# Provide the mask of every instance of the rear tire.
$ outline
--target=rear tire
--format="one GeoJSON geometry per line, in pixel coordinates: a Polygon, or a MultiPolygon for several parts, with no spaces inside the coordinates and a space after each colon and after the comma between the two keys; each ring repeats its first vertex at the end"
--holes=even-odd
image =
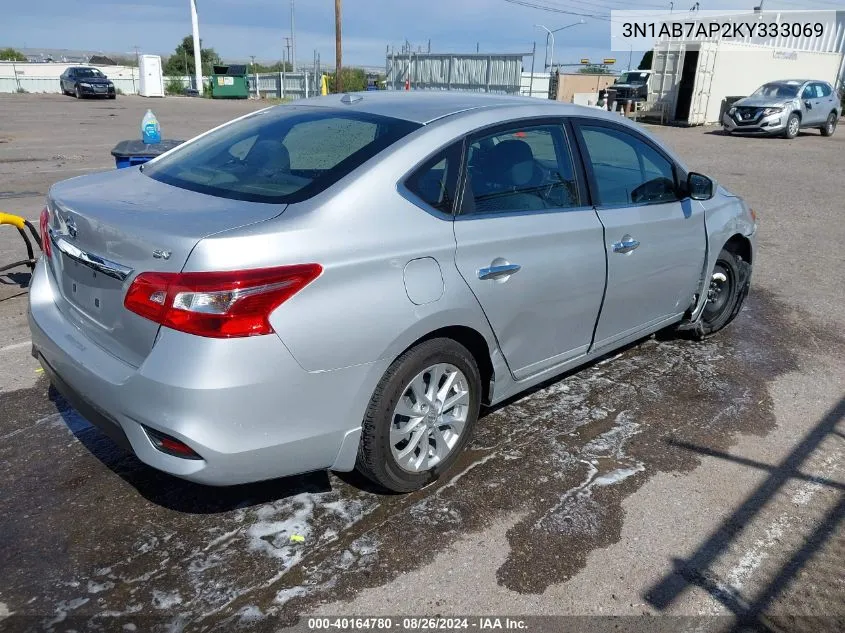
{"type": "Polygon", "coordinates": [[[838,117],[836,112],[831,112],[827,119],[825,124],[820,128],[822,136],[829,137],[833,135],[836,129],[838,121],[838,117]]]}
{"type": "Polygon", "coordinates": [[[801,120],[799,115],[794,112],[789,115],[783,134],[785,138],[790,139],[797,137],[800,129],[800,124],[801,120]]]}
{"type": "Polygon", "coordinates": [[[356,467],[361,474],[387,490],[404,493],[417,490],[433,482],[454,463],[469,440],[479,413],[481,396],[481,377],[476,361],[467,349],[452,339],[437,338],[425,341],[405,352],[391,364],[375,390],[364,417],[356,467]]]}
{"type": "Polygon", "coordinates": [[[708,291],[708,299],[697,326],[694,331],[697,338],[702,339],[716,333],[732,322],[740,311],[749,290],[752,266],[739,256],[723,248],[714,266],[708,291]]]}

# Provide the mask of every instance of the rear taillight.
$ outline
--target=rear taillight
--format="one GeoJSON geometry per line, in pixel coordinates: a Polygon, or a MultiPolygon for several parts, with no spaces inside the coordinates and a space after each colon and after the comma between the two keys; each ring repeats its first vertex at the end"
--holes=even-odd
{"type": "Polygon", "coordinates": [[[49,234],[49,212],[46,206],[42,211],[40,216],[39,223],[40,234],[43,252],[47,257],[51,257],[51,242],[49,234]]]}
{"type": "Polygon", "coordinates": [[[124,303],[127,309],[141,316],[173,329],[205,337],[226,338],[269,334],[273,331],[268,319],[273,310],[319,276],[323,270],[319,264],[302,264],[283,267],[225,272],[171,273],[143,273],[137,276],[128,290],[124,303]]]}

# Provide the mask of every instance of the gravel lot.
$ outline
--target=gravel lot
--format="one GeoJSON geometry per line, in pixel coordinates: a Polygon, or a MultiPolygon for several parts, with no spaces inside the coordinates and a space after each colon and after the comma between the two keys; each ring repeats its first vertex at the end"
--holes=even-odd
{"type": "MultiPolygon", "coordinates": [[[[353,475],[315,474],[229,489],[203,488],[150,470],[93,429],[52,391],[29,353],[24,270],[0,278],[0,437],[0,630],[153,630],[232,630],[236,626],[277,628],[309,615],[445,615],[632,616],[621,619],[569,620],[577,630],[722,630],[732,623],[725,615],[745,616],[772,631],[845,631],[845,334],[842,187],[845,128],[829,139],[810,131],[793,140],[724,137],[716,128],[654,128],[654,132],[678,150],[690,166],[746,197],[762,223],[749,301],[733,327],[704,343],[655,336],[495,410],[481,420],[469,451],[443,481],[410,496],[380,496],[353,475]]],[[[264,104],[254,102],[120,97],[115,101],[80,101],[56,95],[0,95],[0,209],[37,220],[48,186],[59,180],[115,166],[108,151],[120,140],[136,137],[145,108],[153,106],[166,138],[186,138],[264,104]]],[[[19,258],[22,246],[14,231],[4,226],[0,236],[0,263],[19,258]]],[[[529,630],[560,627],[560,621],[534,620],[529,630]]]]}

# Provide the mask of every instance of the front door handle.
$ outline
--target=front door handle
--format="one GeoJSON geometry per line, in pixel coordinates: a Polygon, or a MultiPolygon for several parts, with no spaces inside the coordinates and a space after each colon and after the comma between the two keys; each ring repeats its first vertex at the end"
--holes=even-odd
{"type": "Polygon", "coordinates": [[[521,266],[517,264],[501,264],[479,269],[477,274],[480,280],[485,280],[498,279],[509,276],[517,272],[521,269],[521,266]]]}
{"type": "Polygon", "coordinates": [[[631,252],[640,246],[640,242],[629,235],[624,235],[621,241],[613,243],[612,247],[614,252],[622,254],[631,252]]]}

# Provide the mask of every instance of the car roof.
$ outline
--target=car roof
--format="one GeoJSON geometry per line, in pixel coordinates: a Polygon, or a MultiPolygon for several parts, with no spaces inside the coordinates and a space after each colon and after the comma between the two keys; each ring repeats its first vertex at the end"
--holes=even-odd
{"type": "Polygon", "coordinates": [[[481,108],[489,109],[493,108],[505,110],[511,108],[533,106],[537,108],[539,117],[543,115],[543,111],[548,110],[550,115],[593,115],[601,110],[543,99],[515,96],[453,91],[418,91],[388,90],[329,95],[301,100],[297,104],[320,107],[343,108],[365,113],[402,119],[421,124],[426,124],[445,117],[477,110],[481,108]]]}
{"type": "Polygon", "coordinates": [[[827,83],[821,80],[805,79],[784,79],[782,80],[776,80],[768,82],[764,85],[770,85],[774,84],[781,85],[797,85],[806,83],[810,82],[827,83]]]}

